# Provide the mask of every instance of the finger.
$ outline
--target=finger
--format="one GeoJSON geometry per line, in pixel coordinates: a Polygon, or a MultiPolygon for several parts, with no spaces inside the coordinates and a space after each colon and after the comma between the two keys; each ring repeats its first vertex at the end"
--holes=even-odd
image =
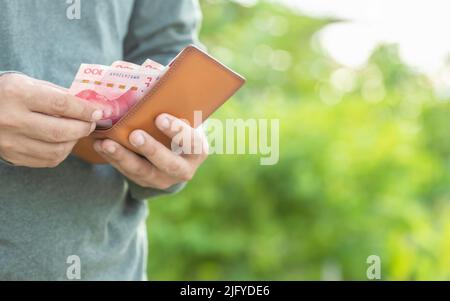
{"type": "Polygon", "coordinates": [[[62,87],[50,82],[42,80],[35,79],[35,81],[42,84],[43,85],[45,85],[59,90],[65,93],[68,93],[69,91],[69,89],[62,87]]]}
{"type": "Polygon", "coordinates": [[[60,164],[64,160],[66,159],[71,152],[76,142],[54,143],[48,143],[32,139],[25,137],[21,138],[18,138],[16,142],[19,146],[20,151],[17,151],[15,155],[21,159],[17,161],[26,162],[25,166],[32,167],[38,167],[42,168],[47,167],[54,167],[60,164]]]}
{"type": "Polygon", "coordinates": [[[175,184],[175,181],[166,175],[162,173],[148,161],[125,148],[119,144],[111,140],[106,140],[102,141],[97,141],[94,145],[94,149],[114,167],[125,176],[143,187],[151,187],[159,189],[166,189],[175,184]]]}
{"type": "Polygon", "coordinates": [[[138,130],[132,133],[129,139],[131,144],[137,149],[138,153],[144,156],[160,170],[177,179],[184,181],[188,181],[192,179],[193,173],[193,168],[187,160],[171,151],[144,131],[138,130]]]}
{"type": "Polygon", "coordinates": [[[26,106],[32,111],[54,116],[60,116],[83,121],[94,122],[102,119],[104,114],[101,108],[94,104],[80,98],[70,95],[59,89],[52,87],[49,85],[38,85],[34,94],[33,97],[26,99],[26,106]]]}
{"type": "Polygon", "coordinates": [[[37,113],[29,113],[24,122],[24,132],[23,134],[31,138],[47,142],[53,143],[74,141],[90,135],[95,129],[97,125],[93,122],[87,122],[59,117],[55,117],[37,113]]]}
{"type": "Polygon", "coordinates": [[[14,159],[12,159],[4,158],[10,163],[15,166],[19,167],[38,168],[48,168],[48,163],[43,161],[43,160],[23,154],[15,154],[14,159]]]}
{"type": "Polygon", "coordinates": [[[167,136],[172,139],[172,145],[176,147],[179,145],[184,155],[191,155],[198,156],[202,159],[205,159],[208,152],[208,145],[206,137],[202,129],[195,129],[188,125],[188,124],[177,118],[168,114],[161,114],[156,120],[156,124],[159,129],[167,136]]]}

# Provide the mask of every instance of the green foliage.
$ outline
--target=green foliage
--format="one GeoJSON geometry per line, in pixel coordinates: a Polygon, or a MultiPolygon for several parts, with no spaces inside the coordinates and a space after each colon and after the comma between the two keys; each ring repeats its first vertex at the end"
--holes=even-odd
{"type": "Polygon", "coordinates": [[[283,7],[263,2],[251,7],[244,7],[231,1],[202,1],[205,17],[202,38],[213,54],[249,78],[246,88],[216,114],[215,118],[280,118],[280,163],[273,166],[260,166],[258,156],[212,156],[185,190],[181,194],[150,202],[151,211],[148,225],[150,241],[149,266],[150,279],[165,280],[243,280],[366,279],[366,258],[373,254],[381,256],[383,279],[450,279],[450,125],[449,121],[450,107],[446,101],[437,100],[427,79],[404,65],[399,58],[397,48],[391,45],[382,46],[373,55],[367,66],[357,71],[346,70],[328,58],[317,43],[315,33],[333,20],[319,20],[299,15],[283,7]]]}

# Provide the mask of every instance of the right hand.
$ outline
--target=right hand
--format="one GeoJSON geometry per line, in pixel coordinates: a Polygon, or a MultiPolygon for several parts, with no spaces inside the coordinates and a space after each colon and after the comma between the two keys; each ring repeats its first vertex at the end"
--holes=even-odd
{"type": "Polygon", "coordinates": [[[93,104],[68,94],[66,89],[49,83],[18,74],[7,74],[0,77],[0,157],[14,165],[33,168],[55,168],[66,159],[79,139],[90,135],[95,129],[97,121],[103,119],[104,112],[93,104]]]}

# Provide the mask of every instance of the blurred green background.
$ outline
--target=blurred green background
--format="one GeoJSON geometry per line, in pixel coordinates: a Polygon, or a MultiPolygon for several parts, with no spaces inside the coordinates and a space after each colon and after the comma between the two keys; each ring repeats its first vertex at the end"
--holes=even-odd
{"type": "Polygon", "coordinates": [[[149,236],[149,278],[154,280],[273,280],[366,279],[367,257],[373,254],[381,257],[383,280],[430,279],[450,279],[450,103],[435,97],[429,80],[402,63],[395,45],[380,46],[374,53],[366,67],[356,71],[346,69],[329,59],[315,38],[315,33],[334,20],[316,19],[300,15],[283,6],[265,2],[246,7],[231,1],[201,1],[205,18],[201,36],[211,53],[248,78],[248,85],[213,117],[220,118],[280,118],[280,163],[274,166],[260,166],[258,156],[212,156],[182,194],[150,201],[149,236]]]}

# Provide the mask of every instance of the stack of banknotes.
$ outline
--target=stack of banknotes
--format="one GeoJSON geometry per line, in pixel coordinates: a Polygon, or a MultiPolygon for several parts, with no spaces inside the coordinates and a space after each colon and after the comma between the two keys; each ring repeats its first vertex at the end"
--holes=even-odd
{"type": "Polygon", "coordinates": [[[149,59],[142,65],[138,65],[123,61],[116,61],[110,66],[87,64],[82,64],[78,71],[75,79],[70,88],[69,93],[87,101],[93,102],[101,106],[105,112],[104,119],[97,123],[98,127],[104,129],[110,128],[116,123],[134,106],[150,91],[167,70],[168,67],[166,67],[149,59]]]}

